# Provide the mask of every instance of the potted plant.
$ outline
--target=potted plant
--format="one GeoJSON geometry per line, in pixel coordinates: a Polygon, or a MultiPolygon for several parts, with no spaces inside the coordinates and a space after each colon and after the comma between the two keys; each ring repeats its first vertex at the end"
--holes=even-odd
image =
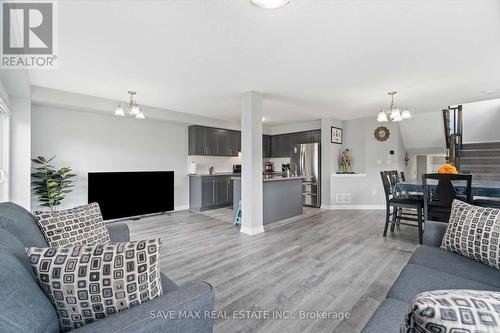
{"type": "Polygon", "coordinates": [[[72,169],[68,167],[64,167],[57,169],[49,163],[54,160],[55,156],[49,159],[41,156],[32,159],[33,164],[32,181],[33,189],[33,193],[41,203],[41,206],[48,207],[51,212],[55,212],[67,194],[72,191],[71,187],[73,187],[72,180],[76,175],[71,173],[72,169]]]}

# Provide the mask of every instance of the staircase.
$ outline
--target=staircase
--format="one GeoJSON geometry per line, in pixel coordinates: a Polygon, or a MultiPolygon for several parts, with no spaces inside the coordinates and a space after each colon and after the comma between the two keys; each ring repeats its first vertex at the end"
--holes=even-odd
{"type": "Polygon", "coordinates": [[[500,142],[487,142],[485,143],[475,143],[463,144],[459,154],[460,167],[460,171],[466,173],[471,173],[473,176],[473,180],[493,180],[500,181],[500,142]]]}

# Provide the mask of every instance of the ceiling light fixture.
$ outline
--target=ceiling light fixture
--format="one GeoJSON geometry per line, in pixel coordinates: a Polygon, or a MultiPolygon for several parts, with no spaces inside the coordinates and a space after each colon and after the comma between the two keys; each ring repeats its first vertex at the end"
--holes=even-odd
{"type": "Polygon", "coordinates": [[[402,110],[398,109],[394,101],[394,95],[397,94],[397,91],[391,91],[387,94],[391,96],[391,103],[381,111],[379,113],[377,119],[378,122],[386,122],[390,121],[397,122],[407,119],[412,118],[411,112],[407,109],[402,110]]]}
{"type": "Polygon", "coordinates": [[[250,0],[253,4],[260,8],[267,9],[277,9],[285,6],[291,2],[291,0],[250,0]]]}
{"type": "Polygon", "coordinates": [[[126,115],[124,108],[121,103],[115,108],[114,115],[123,117],[127,115],[131,117],[135,117],[137,119],[144,119],[146,118],[143,112],[138,105],[135,100],[134,97],[137,93],[134,91],[128,91],[130,98],[128,103],[124,103],[127,109],[128,107],[128,112],[126,115]]]}

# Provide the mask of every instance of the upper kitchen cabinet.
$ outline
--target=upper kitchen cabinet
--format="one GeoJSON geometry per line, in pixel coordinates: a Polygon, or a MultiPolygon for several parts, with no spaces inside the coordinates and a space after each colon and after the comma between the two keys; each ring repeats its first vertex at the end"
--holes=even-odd
{"type": "Polygon", "coordinates": [[[321,130],[314,130],[312,131],[307,131],[301,132],[276,135],[270,137],[271,145],[271,153],[270,157],[282,158],[286,157],[290,157],[290,153],[292,146],[299,144],[312,143],[321,143],[321,130]]]}
{"type": "Polygon", "coordinates": [[[238,156],[238,152],[240,148],[241,142],[239,132],[230,130],[199,126],[195,125],[189,127],[188,141],[189,139],[188,148],[188,154],[191,155],[220,156],[238,156]]]}
{"type": "MultiPolygon", "coordinates": [[[[222,156],[235,157],[241,150],[241,131],[214,128],[195,125],[189,127],[189,134],[188,155],[222,156]]],[[[268,135],[263,135],[262,142],[262,156],[265,158],[278,157],[276,158],[290,157],[290,150],[293,145],[305,143],[320,143],[321,139],[321,131],[318,130],[299,132],[276,135],[272,136],[268,135]]]]}
{"type": "Polygon", "coordinates": [[[315,143],[321,143],[321,130],[316,130],[311,132],[312,134],[312,142],[315,143]]]}
{"type": "Polygon", "coordinates": [[[271,137],[272,136],[267,135],[263,135],[262,144],[262,148],[263,156],[264,158],[268,158],[272,157],[271,137]]]}
{"type": "Polygon", "coordinates": [[[209,155],[209,152],[207,144],[206,135],[206,127],[196,126],[190,126],[188,129],[188,155],[209,155]]]}

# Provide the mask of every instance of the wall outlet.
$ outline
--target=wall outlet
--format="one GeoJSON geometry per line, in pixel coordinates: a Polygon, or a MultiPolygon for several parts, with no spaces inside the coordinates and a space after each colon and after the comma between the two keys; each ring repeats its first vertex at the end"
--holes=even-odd
{"type": "Polygon", "coordinates": [[[346,204],[350,204],[351,202],[351,193],[336,193],[336,203],[346,204]]]}

